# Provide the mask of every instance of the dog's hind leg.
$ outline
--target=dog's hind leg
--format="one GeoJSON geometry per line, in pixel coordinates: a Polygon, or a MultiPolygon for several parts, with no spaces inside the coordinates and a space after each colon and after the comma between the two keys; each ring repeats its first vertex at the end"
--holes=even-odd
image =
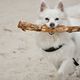
{"type": "Polygon", "coordinates": [[[59,76],[59,80],[65,80],[66,76],[67,77],[74,72],[75,68],[75,66],[72,59],[68,59],[64,61],[63,62],[60,67],[58,71],[59,76]]]}

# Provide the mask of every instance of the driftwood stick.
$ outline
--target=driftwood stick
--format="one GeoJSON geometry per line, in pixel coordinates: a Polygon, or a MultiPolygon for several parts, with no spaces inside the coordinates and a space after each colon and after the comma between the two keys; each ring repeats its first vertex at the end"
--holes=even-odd
{"type": "Polygon", "coordinates": [[[28,30],[32,31],[45,32],[55,32],[53,33],[58,32],[76,32],[80,31],[80,26],[69,26],[59,25],[55,28],[52,29],[50,28],[46,25],[38,25],[26,22],[24,22],[20,21],[18,24],[18,28],[20,28],[24,31],[28,30]]]}

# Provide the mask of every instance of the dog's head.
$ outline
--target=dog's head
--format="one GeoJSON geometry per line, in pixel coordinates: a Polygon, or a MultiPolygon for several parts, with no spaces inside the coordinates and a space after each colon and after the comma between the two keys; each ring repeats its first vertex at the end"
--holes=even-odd
{"type": "Polygon", "coordinates": [[[62,18],[65,16],[64,13],[64,7],[62,2],[60,0],[57,6],[53,9],[51,9],[47,6],[46,1],[47,0],[42,0],[41,3],[40,10],[39,23],[41,24],[45,24],[49,26],[51,28],[53,28],[60,24],[64,23],[63,22],[62,18]]]}

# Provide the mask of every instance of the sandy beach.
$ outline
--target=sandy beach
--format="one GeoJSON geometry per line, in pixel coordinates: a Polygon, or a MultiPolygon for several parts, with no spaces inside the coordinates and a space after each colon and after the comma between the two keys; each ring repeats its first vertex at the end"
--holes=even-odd
{"type": "MultiPolygon", "coordinates": [[[[40,0],[0,0],[0,80],[56,80],[57,78],[57,72],[55,68],[52,63],[50,63],[44,55],[42,55],[41,51],[39,49],[36,45],[35,40],[35,34],[34,32],[30,32],[28,31],[24,32],[21,30],[17,28],[17,23],[18,25],[19,20],[23,20],[27,21],[34,22],[37,20],[39,14],[40,0]]],[[[65,4],[66,11],[69,16],[80,17],[80,9],[79,11],[80,4],[80,0],[63,0],[64,6],[65,4]]],[[[49,4],[53,9],[56,4],[57,4],[58,0],[47,0],[49,4]]],[[[67,79],[68,80],[80,80],[80,76],[72,76],[67,79]]]]}

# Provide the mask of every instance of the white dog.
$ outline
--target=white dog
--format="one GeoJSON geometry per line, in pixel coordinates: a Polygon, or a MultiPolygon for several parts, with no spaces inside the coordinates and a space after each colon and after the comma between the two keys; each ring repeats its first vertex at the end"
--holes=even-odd
{"type": "MultiPolygon", "coordinates": [[[[44,56],[48,58],[48,60],[54,64],[58,71],[59,76],[60,74],[61,80],[64,80],[64,77],[70,74],[72,74],[75,68],[76,67],[74,63],[76,63],[78,65],[75,60],[76,47],[75,44],[74,38],[73,38],[71,33],[66,32],[58,33],[52,33],[42,32],[38,34],[37,37],[37,43],[39,47],[42,51],[44,56]]],[[[64,11],[63,3],[60,0],[57,6],[53,9],[48,9],[50,8],[46,5],[46,1],[44,0],[41,3],[40,11],[40,15],[38,20],[37,23],[38,24],[45,24],[49,26],[50,28],[54,28],[58,26],[56,25],[62,24],[69,25],[69,22],[66,20],[63,19],[68,17],[67,16],[64,11]]]]}

